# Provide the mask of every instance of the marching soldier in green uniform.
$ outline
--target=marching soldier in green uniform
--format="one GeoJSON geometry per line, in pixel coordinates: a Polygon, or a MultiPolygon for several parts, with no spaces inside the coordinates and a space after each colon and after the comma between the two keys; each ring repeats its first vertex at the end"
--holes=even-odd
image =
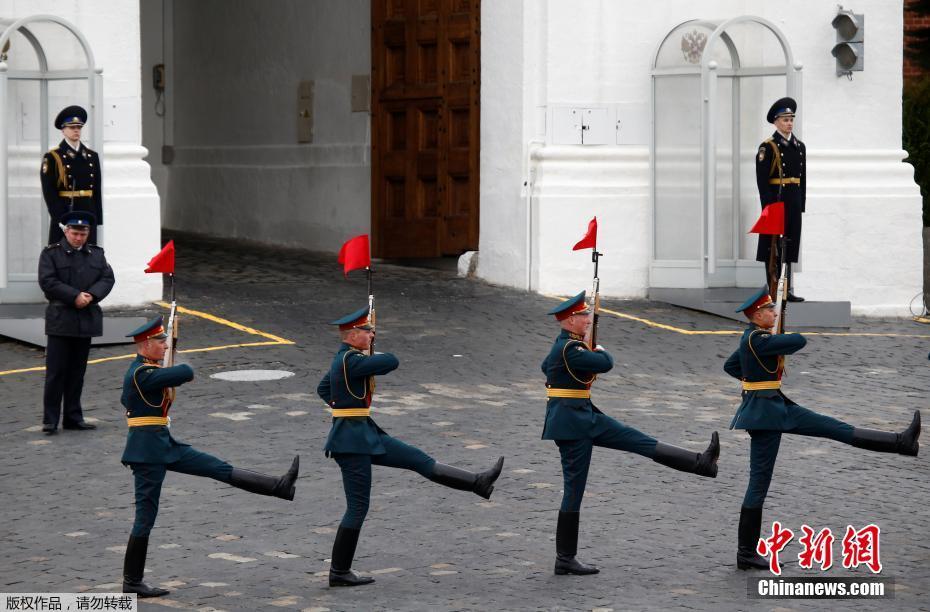
{"type": "Polygon", "coordinates": [[[137,593],[139,597],[158,597],[168,594],[167,590],[149,586],[142,581],[150,532],[155,523],[162,484],[168,470],[176,472],[212,478],[249,492],[293,500],[298,472],[298,457],[294,458],[291,468],[281,477],[273,477],[237,468],[224,461],[176,440],[169,431],[170,420],[168,413],[174,399],[174,388],[194,379],[193,369],[185,364],[162,368],[159,363],[164,357],[167,346],[162,316],[131,332],[138,354],[125,374],[121,402],[125,408],[129,428],[126,445],[121,461],[132,469],[135,483],[135,520],[125,555],[123,575],[123,593],[137,593]]]}
{"type": "Polygon", "coordinates": [[[59,217],[71,210],[92,212],[96,220],[87,242],[97,245],[97,226],[103,225],[102,196],[102,171],[98,154],[81,142],[81,131],[87,120],[87,111],[79,106],[68,106],[57,115],[54,126],[61,130],[64,137],[60,143],[44,154],[40,174],[44,199],[50,216],[48,244],[61,241],[62,231],[59,225],[59,217]]]}
{"type": "Polygon", "coordinates": [[[488,500],[502,469],[504,458],[500,457],[493,467],[481,473],[474,473],[452,466],[439,463],[423,451],[394,438],[381,429],[370,416],[375,376],[386,374],[398,368],[399,360],[391,353],[368,354],[376,331],[369,317],[369,306],[331,323],[338,326],[342,342],[326,374],[318,385],[317,392],[332,410],[332,426],[325,445],[325,453],[336,461],[341,470],[347,506],[338,528],[333,548],[329,581],[329,586],[357,586],[374,582],[373,578],[360,576],[350,569],[362,526],[369,507],[373,465],[412,470],[433,482],[455,489],[472,492],[488,500]]]}
{"type": "Polygon", "coordinates": [[[659,464],[678,470],[712,478],[716,477],[719,442],[717,433],[713,431],[710,444],[704,452],[694,452],[661,442],[602,413],[591,401],[591,387],[598,374],[609,372],[614,364],[613,357],[600,346],[592,348],[583,340],[592,325],[592,317],[585,300],[584,291],[560,304],[548,313],[556,317],[562,330],[541,366],[546,377],[547,405],[542,439],[555,441],[560,451],[564,483],[564,491],[557,524],[555,574],[596,574],[599,570],[576,559],[580,509],[586,485],[593,447],[598,446],[635,453],[652,459],[659,464]]]}
{"type": "Polygon", "coordinates": [[[915,411],[910,425],[901,434],[859,428],[799,406],[784,395],[781,389],[784,356],[796,353],[806,345],[806,339],[800,334],[771,334],[777,316],[767,286],[759,290],[736,310],[746,315],[751,323],[741,337],[739,347],[725,362],[724,371],[742,381],[742,401],[730,425],[731,429],[745,429],[751,437],[750,450],[750,478],[741,508],[738,532],[737,565],[739,569],[767,569],[770,563],[756,553],[756,545],[760,537],[762,509],[771,481],[782,433],[789,433],[830,439],[864,449],[913,456],[918,455],[921,426],[919,411],[915,411]]]}

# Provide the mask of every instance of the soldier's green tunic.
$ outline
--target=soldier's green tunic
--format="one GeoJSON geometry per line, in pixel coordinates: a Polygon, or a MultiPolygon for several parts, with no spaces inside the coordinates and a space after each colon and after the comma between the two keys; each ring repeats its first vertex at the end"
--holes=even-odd
{"type": "MultiPolygon", "coordinates": [[[[631,452],[652,458],[656,449],[657,440],[602,413],[589,398],[548,397],[542,439],[554,440],[560,451],[564,483],[561,510],[565,512],[576,512],[580,509],[586,485],[594,445],[631,452]]],[[[590,350],[581,337],[562,329],[541,366],[546,378],[546,388],[575,391],[589,391],[597,375],[610,371],[615,363],[612,357],[606,350],[590,350]]]]}
{"type": "MultiPolygon", "coordinates": [[[[167,425],[144,425],[128,427],[127,441],[121,461],[133,469],[135,490],[136,512],[132,533],[136,537],[147,537],[154,525],[157,514],[162,484],[167,470],[211,478],[229,484],[233,467],[226,462],[178,441],[172,436],[167,425]]],[[[151,417],[167,417],[171,406],[170,389],[192,380],[194,376],[193,368],[185,364],[165,368],[138,355],[125,374],[121,401],[126,410],[126,418],[151,417]]]]}
{"type": "MultiPolygon", "coordinates": [[[[854,428],[849,424],[804,408],[787,398],[780,389],[743,390],[741,403],[730,424],[730,429],[746,429],[751,436],[750,455],[750,477],[743,503],[745,508],[760,508],[764,503],[771,481],[782,433],[787,433],[828,438],[848,444],[852,444],[854,428]]],[[[743,332],[738,349],[725,361],[724,370],[732,376],[749,383],[779,381],[778,356],[790,355],[802,349],[808,341],[800,334],[772,334],[752,324],[743,332]]]]}
{"type": "MultiPolygon", "coordinates": [[[[435,460],[425,452],[390,436],[369,416],[338,416],[334,415],[324,451],[338,463],[341,469],[347,505],[340,526],[349,529],[361,529],[369,507],[372,475],[371,465],[377,465],[412,470],[427,478],[431,477],[435,460]]],[[[399,360],[391,353],[369,355],[342,342],[332,361],[330,368],[318,385],[317,394],[334,410],[370,408],[374,389],[374,376],[387,374],[399,367],[399,360]]]]}

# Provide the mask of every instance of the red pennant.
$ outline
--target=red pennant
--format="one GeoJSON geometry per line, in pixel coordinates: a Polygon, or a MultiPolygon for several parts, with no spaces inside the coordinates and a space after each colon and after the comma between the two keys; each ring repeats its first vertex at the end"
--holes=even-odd
{"type": "Polygon", "coordinates": [[[769,235],[780,235],[784,234],[784,202],[774,202],[764,207],[760,216],[757,221],[748,233],[753,233],[769,235]]]}
{"type": "Polygon", "coordinates": [[[170,240],[148,263],[144,273],[174,273],[175,265],[175,249],[173,240],[170,240]]]}
{"type": "Polygon", "coordinates": [[[572,250],[578,250],[588,248],[596,248],[597,230],[597,220],[595,216],[589,223],[586,233],[582,239],[575,244],[572,250]]]}
{"type": "Polygon", "coordinates": [[[369,267],[371,263],[369,244],[369,238],[367,234],[354,237],[345,242],[341,248],[338,257],[338,263],[344,264],[344,275],[351,271],[356,269],[369,267]]]}

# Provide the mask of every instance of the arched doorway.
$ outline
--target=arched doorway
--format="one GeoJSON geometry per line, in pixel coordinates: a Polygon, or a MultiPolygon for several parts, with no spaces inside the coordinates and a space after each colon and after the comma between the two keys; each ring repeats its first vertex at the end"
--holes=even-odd
{"type": "Polygon", "coordinates": [[[27,303],[45,300],[37,284],[37,260],[45,241],[48,221],[39,179],[39,163],[42,155],[51,145],[52,120],[59,109],[69,104],[80,104],[88,110],[88,145],[99,149],[102,142],[102,69],[96,68],[93,52],[84,35],[70,22],[54,15],[35,15],[15,20],[0,20],[0,159],[0,303],[27,303]]]}
{"type": "MultiPolygon", "coordinates": [[[[692,20],[678,25],[663,40],[655,54],[652,71],[653,139],[651,151],[654,241],[649,287],[659,289],[704,289],[714,287],[756,287],[762,284],[761,264],[755,262],[755,236],[746,232],[759,215],[760,207],[755,184],[754,155],[765,134],[762,130],[764,113],[772,101],[787,94],[801,102],[801,65],[795,63],[786,38],[774,24],[760,17],[744,16],[721,21],[692,20]]],[[[800,114],[794,129],[800,134],[800,114]]]]}

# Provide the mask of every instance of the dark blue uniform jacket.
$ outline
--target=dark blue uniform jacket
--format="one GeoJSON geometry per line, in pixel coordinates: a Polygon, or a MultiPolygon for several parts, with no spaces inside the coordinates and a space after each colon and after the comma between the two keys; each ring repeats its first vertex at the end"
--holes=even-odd
{"type": "MultiPolygon", "coordinates": [[[[750,325],[744,332],[741,338],[739,348],[725,361],[724,370],[733,377],[749,382],[778,381],[778,356],[792,354],[802,349],[806,344],[806,339],[801,334],[772,334],[754,325],[750,325]]],[[[731,422],[730,429],[776,430],[781,431],[793,428],[785,406],[795,404],[778,389],[743,391],[741,404],[731,422]]]]}
{"type": "Polygon", "coordinates": [[[107,262],[102,247],[86,244],[79,250],[74,250],[64,237],[60,242],[45,247],[39,257],[38,270],[38,283],[49,301],[45,315],[45,334],[50,335],[77,337],[98,337],[103,333],[102,313],[99,303],[109,294],[115,282],[113,271],[107,262]],[[90,293],[94,299],[90,304],[80,310],[75,306],[74,299],[82,292],[90,293]]]}
{"type": "Polygon", "coordinates": [[[94,214],[98,226],[104,223],[102,207],[102,176],[98,154],[81,143],[77,152],[63,139],[60,144],[44,155],[41,173],[41,181],[43,194],[51,219],[56,220],[73,206],[73,210],[88,211],[94,214]],[[71,191],[92,192],[90,196],[76,197],[62,196],[58,193],[71,191]]]}
{"type": "MultiPolygon", "coordinates": [[[[613,357],[605,351],[591,351],[580,337],[563,330],[557,338],[541,366],[543,372],[546,376],[546,388],[583,390],[590,389],[596,374],[608,372],[613,366],[613,357]]],[[[555,398],[548,398],[542,439],[561,440],[585,439],[596,435],[597,415],[602,413],[594,406],[590,399],[570,398],[555,398]]]]}
{"type": "MultiPolygon", "coordinates": [[[[369,356],[343,342],[335,355],[330,368],[317,387],[317,394],[332,408],[370,408],[374,386],[374,376],[386,374],[399,367],[399,360],[391,353],[382,353],[369,356]]],[[[385,432],[369,417],[334,417],[325,448],[326,453],[349,453],[374,455],[386,453],[380,437],[385,432]]]]}
{"type": "MultiPolygon", "coordinates": [[[[169,389],[191,381],[194,376],[193,368],[186,364],[164,368],[153,362],[146,360],[141,356],[137,356],[125,374],[121,402],[126,409],[126,418],[145,417],[159,417],[166,416],[170,406],[167,396],[169,389]]],[[[168,427],[150,425],[129,428],[126,445],[121,461],[125,463],[143,463],[170,464],[180,459],[179,447],[189,446],[177,441],[171,436],[168,427]]]]}

